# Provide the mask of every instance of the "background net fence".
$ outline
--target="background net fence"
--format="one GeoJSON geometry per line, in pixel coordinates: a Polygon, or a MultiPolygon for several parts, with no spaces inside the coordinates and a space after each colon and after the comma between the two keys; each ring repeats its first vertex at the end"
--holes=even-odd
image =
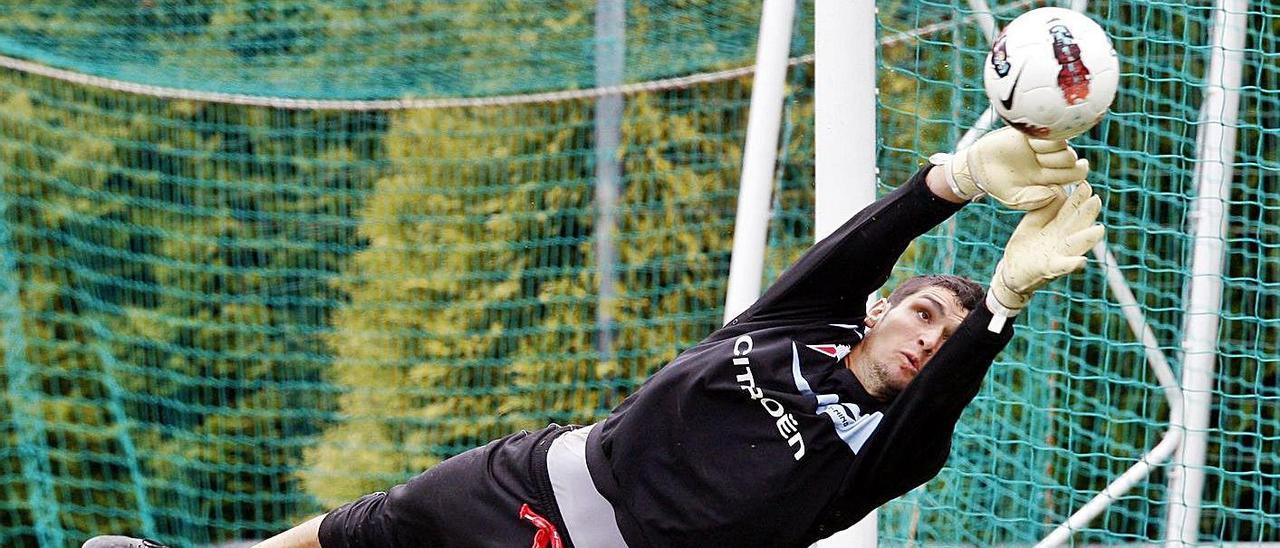
{"type": "MultiPolygon", "coordinates": [[[[616,80],[597,79],[595,1],[330,2],[16,2],[0,1],[0,52],[8,69],[0,70],[0,390],[0,546],[69,546],[99,532],[134,532],[184,546],[266,536],[343,501],[393,484],[444,458],[521,428],[598,420],[657,368],[719,326],[751,84],[751,65],[759,16],[759,2],[626,2],[624,63],[616,80]],[[626,85],[616,151],[597,156],[599,85],[626,85]],[[604,216],[595,193],[602,160],[621,168],[617,203],[604,216]],[[612,218],[616,262],[602,265],[598,232],[612,218]],[[439,98],[476,98],[493,104],[426,108],[439,98]],[[601,279],[612,280],[616,297],[601,300],[601,279]],[[229,93],[259,99],[211,101],[229,93]]],[[[885,508],[880,534],[890,543],[989,543],[1035,541],[1157,441],[1169,420],[1162,395],[1096,264],[1086,274],[1044,290],[959,429],[950,465],[937,480],[885,508]]],[[[1277,337],[1280,85],[1275,53],[1280,7],[1251,3],[1224,296],[1202,535],[1215,540],[1280,540],[1280,402],[1277,337]]],[[[1097,3],[1088,10],[1115,37],[1125,75],[1113,115],[1074,144],[1093,160],[1113,249],[1170,361],[1178,368],[1190,249],[1188,227],[1210,11],[1192,5],[1097,3]]],[[[985,108],[978,75],[985,42],[962,3],[880,2],[881,190],[894,188],[932,152],[949,148],[985,108]]],[[[812,2],[802,2],[796,25],[765,276],[774,277],[812,241],[812,2]]],[[[895,274],[947,270],[985,280],[1017,216],[983,203],[914,245],[895,274]]],[[[1096,543],[1162,539],[1165,474],[1159,472],[1074,538],[1096,543]]],[[[995,8],[1001,23],[1037,3],[995,8]]]]}
{"type": "MultiPolygon", "coordinates": [[[[986,545],[997,542],[1034,543],[1158,443],[1170,420],[1165,398],[1096,261],[1092,260],[1086,273],[1040,293],[1019,336],[998,361],[981,395],[960,425],[948,469],[928,487],[892,504],[882,531],[895,539],[986,545]]],[[[1280,220],[1280,124],[1276,46],[1280,23],[1280,6],[1273,2],[1249,2],[1241,88],[1234,179],[1226,205],[1228,216],[1222,304],[1201,532],[1205,541],[1280,541],[1279,421],[1280,367],[1276,313],[1280,260],[1276,228],[1280,220]]],[[[1200,4],[1091,2],[1088,11],[1113,36],[1122,66],[1120,90],[1111,115],[1097,128],[1072,142],[1093,163],[1092,183],[1103,197],[1109,245],[1165,355],[1180,374],[1191,258],[1197,136],[1205,93],[1212,10],[1200,4]]],[[[882,179],[891,186],[913,168],[922,153],[958,139],[986,106],[979,76],[985,41],[975,25],[942,31],[882,50],[881,91],[882,179]]],[[[953,225],[940,228],[907,271],[953,270],[983,280],[999,255],[992,243],[1004,241],[1018,217],[989,204],[966,208],[953,225]]],[[[1162,468],[1108,509],[1076,540],[1111,544],[1163,539],[1168,468],[1162,468]]],[[[907,31],[946,16],[953,5],[880,4],[881,34],[907,31]]],[[[1006,24],[1013,14],[996,12],[997,20],[1006,24]]]]}

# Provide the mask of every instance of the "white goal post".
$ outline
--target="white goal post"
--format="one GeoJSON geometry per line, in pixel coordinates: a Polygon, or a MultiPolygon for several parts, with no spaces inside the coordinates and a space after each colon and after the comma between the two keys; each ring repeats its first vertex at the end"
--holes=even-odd
{"type": "MultiPolygon", "coordinates": [[[[875,0],[815,0],[815,207],[815,241],[824,238],[876,198],[877,168],[877,66],[876,9],[875,0]]],[[[819,548],[854,547],[875,547],[878,541],[878,514],[874,511],[852,527],[818,543],[819,548]]]]}
{"type": "MultiPolygon", "coordinates": [[[[815,241],[823,238],[876,198],[876,29],[874,0],[815,0],[815,50],[815,241]]],[[[723,322],[729,322],[758,298],[762,282],[764,254],[781,119],[795,0],[763,0],[756,62],[723,322]]],[[[822,547],[851,546],[875,546],[878,537],[875,512],[857,525],[818,544],[822,547]]]]}
{"type": "MultiPolygon", "coordinates": [[[[1129,326],[1146,349],[1148,361],[1168,401],[1170,424],[1161,441],[1037,545],[1059,546],[1133,486],[1177,453],[1170,481],[1165,541],[1170,545],[1196,544],[1208,410],[1210,406],[1217,304],[1222,289],[1213,285],[1220,276],[1223,189],[1230,181],[1243,23],[1248,0],[1218,0],[1215,4],[1212,47],[1207,77],[1211,90],[1206,96],[1199,139],[1194,265],[1190,293],[1187,332],[1192,335],[1183,345],[1189,357],[1181,382],[1191,393],[1182,392],[1114,259],[1103,242],[1094,251],[1129,326]]],[[[876,8],[874,0],[815,0],[815,240],[821,239],[875,199],[877,178],[876,8]]],[[[794,0],[764,0],[749,124],[724,320],[729,321],[757,299],[760,289],[789,48],[795,5],[794,0]]],[[[875,511],[859,524],[816,545],[821,548],[877,545],[877,520],[875,511]]],[[[990,40],[997,29],[986,0],[968,0],[972,16],[990,40]]],[[[992,127],[995,117],[988,108],[956,145],[961,149],[992,127]]],[[[1070,9],[1084,11],[1087,0],[1070,0],[1070,9]]],[[[1001,8],[1025,7],[1025,0],[1001,8]]]]}

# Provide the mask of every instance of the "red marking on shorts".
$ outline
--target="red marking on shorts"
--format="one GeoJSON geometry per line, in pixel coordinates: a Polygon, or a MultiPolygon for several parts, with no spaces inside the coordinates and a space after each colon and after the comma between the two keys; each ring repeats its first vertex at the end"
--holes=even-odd
{"type": "Polygon", "coordinates": [[[521,506],[518,518],[529,521],[538,529],[535,534],[531,548],[563,548],[563,543],[554,525],[550,521],[534,512],[527,503],[521,506]]]}

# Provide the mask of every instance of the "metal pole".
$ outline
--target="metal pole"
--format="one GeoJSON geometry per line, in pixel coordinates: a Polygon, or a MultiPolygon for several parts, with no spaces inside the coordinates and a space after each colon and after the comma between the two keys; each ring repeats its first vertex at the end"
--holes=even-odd
{"type": "Polygon", "coordinates": [[[1174,453],[1181,442],[1185,429],[1181,422],[1184,416],[1182,405],[1185,399],[1173,372],[1159,346],[1158,340],[1147,322],[1138,302],[1118,266],[1118,262],[1104,241],[1097,244],[1092,251],[1105,270],[1108,283],[1131,329],[1143,345],[1147,361],[1165,394],[1169,407],[1170,424],[1160,442],[1128,469],[1037,544],[1035,548],[1052,548],[1066,543],[1074,532],[1085,528],[1089,522],[1145,478],[1157,467],[1165,463],[1174,453]]]}
{"type": "Polygon", "coordinates": [[[1165,544],[1172,546],[1197,543],[1198,538],[1216,352],[1220,308],[1222,297],[1222,277],[1227,221],[1226,211],[1232,174],[1246,23],[1247,0],[1221,0],[1216,5],[1213,16],[1212,39],[1197,149],[1198,160],[1195,173],[1197,196],[1193,210],[1194,244],[1184,326],[1182,387],[1185,399],[1185,437],[1171,469],[1168,493],[1169,509],[1165,544]]]}
{"type": "MultiPolygon", "coordinates": [[[[1128,469],[1037,544],[1035,548],[1046,548],[1060,545],[1068,541],[1073,532],[1085,528],[1088,523],[1172,456],[1181,443],[1185,428],[1182,421],[1185,415],[1183,409],[1184,396],[1170,367],[1127,281],[1118,267],[1118,262],[1104,240],[1095,246],[1093,253],[1105,270],[1108,283],[1132,331],[1144,346],[1147,361],[1164,391],[1169,407],[1170,424],[1160,442],[1128,469]]],[[[1071,0],[1069,9],[1083,13],[1087,7],[1087,0],[1071,0]]]]}
{"type": "Polygon", "coordinates": [[[968,0],[969,7],[973,12],[973,16],[981,29],[989,44],[993,43],[998,31],[994,17],[987,1],[985,0],[968,0]]]}
{"type": "MultiPolygon", "coordinates": [[[[859,211],[875,200],[877,176],[877,72],[876,8],[874,0],[816,0],[815,5],[815,240],[823,239],[859,211]]],[[[854,546],[873,547],[878,543],[878,513],[874,511],[852,527],[818,543],[818,547],[854,546]]]]}
{"type": "Polygon", "coordinates": [[[726,323],[748,308],[759,296],[762,283],[764,252],[785,87],[785,83],[795,5],[794,0],[764,0],[762,10],[751,102],[738,201],[724,315],[726,323]]]}
{"type": "MultiPolygon", "coordinates": [[[[622,167],[619,155],[624,99],[622,94],[609,94],[599,98],[596,103],[594,132],[595,154],[595,204],[597,214],[595,228],[598,279],[597,342],[598,362],[612,361],[614,343],[613,306],[616,295],[616,249],[615,240],[617,203],[621,188],[622,167]]],[[[623,83],[625,60],[625,0],[597,0],[595,19],[595,74],[597,87],[617,86],[623,83]]]]}
{"type": "MultiPolygon", "coordinates": [[[[988,106],[956,144],[955,150],[962,150],[970,146],[980,137],[991,130],[999,119],[992,107],[988,106]]],[[[998,30],[991,10],[986,0],[969,0],[968,4],[973,13],[972,17],[981,29],[986,39],[988,45],[994,42],[998,30]]]]}

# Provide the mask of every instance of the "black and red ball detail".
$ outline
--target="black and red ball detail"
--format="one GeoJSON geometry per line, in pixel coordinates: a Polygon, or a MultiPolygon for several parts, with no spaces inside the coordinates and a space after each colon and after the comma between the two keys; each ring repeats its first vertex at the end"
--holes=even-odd
{"type": "Polygon", "coordinates": [[[1009,73],[1011,66],[1008,61],[1008,57],[1006,45],[1006,35],[1002,31],[996,39],[992,48],[991,61],[993,69],[1000,78],[1006,77],[1009,73]]]}
{"type": "Polygon", "coordinates": [[[1051,25],[1049,32],[1053,42],[1053,50],[1056,60],[1061,66],[1057,79],[1058,86],[1062,91],[1067,104],[1072,105],[1084,102],[1089,94],[1090,72],[1081,59],[1081,50],[1070,30],[1064,25],[1060,23],[1051,25]]]}

